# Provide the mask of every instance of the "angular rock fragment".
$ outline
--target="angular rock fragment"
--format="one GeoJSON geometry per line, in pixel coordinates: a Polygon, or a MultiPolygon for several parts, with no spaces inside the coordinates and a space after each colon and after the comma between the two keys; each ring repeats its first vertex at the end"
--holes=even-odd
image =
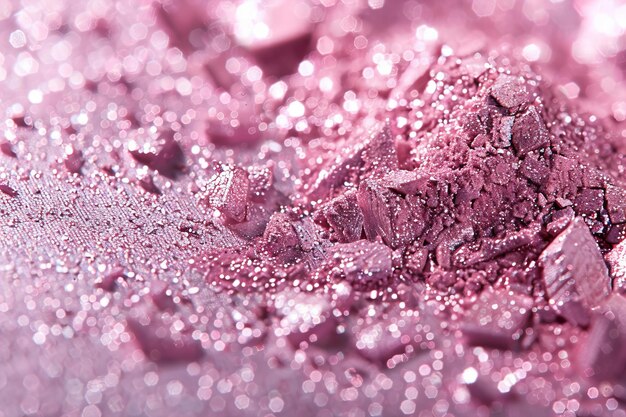
{"type": "Polygon", "coordinates": [[[536,184],[541,184],[547,179],[550,174],[550,170],[546,162],[538,160],[535,156],[531,155],[527,155],[522,162],[520,166],[519,173],[532,182],[536,184]]]}
{"type": "Polygon", "coordinates": [[[65,166],[68,171],[75,174],[80,174],[83,166],[85,162],[83,156],[82,152],[74,149],[71,153],[67,154],[64,163],[65,166]]]}
{"type": "Polygon", "coordinates": [[[481,293],[477,300],[466,313],[461,328],[466,339],[470,345],[481,346],[503,349],[518,349],[530,317],[533,301],[531,297],[521,294],[514,293],[508,290],[489,288],[481,293]]]}
{"type": "Polygon", "coordinates": [[[293,223],[288,214],[282,213],[275,213],[270,219],[265,230],[264,235],[265,248],[269,254],[280,259],[282,262],[289,262],[293,261],[303,252],[300,246],[300,242],[298,234],[292,223],[293,223]]]}
{"type": "Polygon", "coordinates": [[[491,96],[501,105],[509,109],[513,109],[530,103],[532,96],[528,91],[522,78],[504,74],[500,74],[491,89],[491,96]]]}
{"type": "Polygon", "coordinates": [[[425,209],[417,197],[411,196],[403,198],[373,180],[365,180],[360,184],[357,196],[357,201],[363,213],[365,233],[369,240],[375,240],[377,236],[381,237],[384,243],[394,249],[406,246],[425,229],[425,209]]]}
{"type": "Polygon", "coordinates": [[[323,215],[326,221],[331,228],[336,239],[340,242],[344,243],[356,241],[361,238],[363,227],[363,215],[357,203],[357,196],[356,191],[352,190],[337,197],[329,202],[323,209],[323,215]]]}
{"type": "Polygon", "coordinates": [[[18,193],[15,189],[10,186],[6,184],[0,184],[0,192],[10,197],[15,197],[19,194],[18,193]]]}
{"type": "Polygon", "coordinates": [[[298,247],[302,254],[303,259],[311,270],[315,269],[321,265],[325,258],[325,250],[329,243],[319,237],[319,227],[308,217],[306,217],[293,222],[292,225],[296,233],[298,240],[298,247]]]}
{"type": "Polygon", "coordinates": [[[207,187],[207,194],[208,204],[212,207],[218,210],[229,220],[233,222],[242,222],[246,219],[248,195],[250,183],[249,182],[248,174],[243,168],[236,166],[221,165],[218,169],[220,171],[211,178],[207,187]]]}
{"type": "Polygon", "coordinates": [[[622,223],[626,222],[626,189],[612,185],[608,185],[606,188],[605,198],[608,212],[611,222],[616,223],[622,223]]]}
{"type": "Polygon", "coordinates": [[[379,182],[382,185],[406,195],[414,195],[420,190],[424,191],[427,185],[432,179],[431,177],[420,172],[416,171],[395,170],[390,172],[383,177],[379,182]]]}
{"type": "Polygon", "coordinates": [[[0,143],[0,152],[9,157],[16,158],[17,156],[12,146],[9,142],[4,142],[0,143]]]}
{"type": "Polygon", "coordinates": [[[596,314],[593,321],[587,338],[583,340],[577,355],[577,362],[583,374],[598,381],[612,380],[621,377],[626,369],[626,299],[622,295],[612,294],[601,307],[601,312],[596,314]]]}
{"type": "Polygon", "coordinates": [[[577,301],[587,308],[597,307],[610,293],[611,283],[607,268],[599,249],[585,222],[580,218],[575,218],[554,240],[543,252],[540,257],[540,261],[546,293],[553,307],[568,320],[577,321],[574,317],[564,316],[569,313],[563,306],[570,302],[577,301]]]}
{"type": "Polygon", "coordinates": [[[495,127],[493,133],[493,143],[496,148],[508,148],[511,144],[512,129],[514,121],[514,116],[503,116],[495,122],[495,127]]]}
{"type": "Polygon", "coordinates": [[[541,229],[539,225],[534,226],[515,232],[508,233],[504,238],[483,238],[476,242],[461,247],[454,253],[454,264],[458,266],[470,266],[480,262],[487,261],[529,245],[541,243],[540,234],[541,229]]]}
{"type": "Polygon", "coordinates": [[[525,112],[520,115],[516,116],[512,129],[512,143],[518,155],[523,155],[543,147],[549,144],[549,133],[538,111],[534,106],[530,106],[525,112]]]}
{"type": "Polygon", "coordinates": [[[290,263],[300,259],[304,260],[310,268],[316,268],[323,260],[324,254],[323,245],[318,236],[318,231],[317,227],[310,218],[296,219],[287,214],[278,212],[272,215],[263,234],[262,248],[282,263],[290,263]]]}
{"type": "Polygon", "coordinates": [[[614,245],[619,243],[623,241],[626,236],[626,224],[621,223],[619,224],[615,224],[610,226],[605,236],[605,240],[606,242],[614,245]]]}
{"type": "Polygon", "coordinates": [[[308,188],[308,196],[312,199],[318,199],[332,194],[332,191],[341,187],[345,182],[349,182],[352,178],[357,176],[363,165],[362,154],[362,149],[347,148],[339,150],[334,158],[328,161],[322,169],[320,169],[317,175],[308,188]]]}
{"type": "Polygon", "coordinates": [[[328,260],[324,267],[329,271],[331,275],[339,279],[344,280],[351,284],[355,289],[364,290],[379,288],[383,287],[388,283],[393,269],[392,260],[392,252],[390,248],[378,242],[372,242],[365,240],[360,240],[355,242],[335,245],[329,250],[333,251],[328,255],[328,260]]]}
{"type": "Polygon", "coordinates": [[[622,292],[626,292],[626,241],[623,241],[618,244],[606,255],[606,259],[610,268],[611,276],[613,279],[613,288],[617,291],[622,292]]]}
{"type": "Polygon", "coordinates": [[[566,207],[566,208],[553,212],[551,216],[550,215],[550,220],[546,227],[547,231],[552,235],[555,236],[562,232],[569,224],[575,217],[575,211],[570,207],[566,207]]]}
{"type": "Polygon", "coordinates": [[[398,156],[388,123],[385,123],[375,134],[365,141],[360,141],[355,145],[349,145],[344,148],[339,148],[334,158],[328,161],[324,167],[320,170],[315,179],[309,186],[308,196],[315,199],[331,194],[333,190],[342,188],[347,181],[357,183],[358,178],[381,177],[391,170],[398,169],[398,156]]]}
{"type": "Polygon", "coordinates": [[[204,356],[204,351],[199,340],[194,339],[191,335],[184,333],[172,333],[171,328],[160,320],[155,318],[148,321],[129,318],[127,321],[127,327],[134,336],[138,345],[147,357],[151,360],[158,363],[165,363],[188,362],[199,360],[204,356]]]}
{"type": "Polygon", "coordinates": [[[592,216],[603,210],[604,204],[604,191],[600,189],[584,188],[574,200],[574,205],[577,213],[592,216]]]}

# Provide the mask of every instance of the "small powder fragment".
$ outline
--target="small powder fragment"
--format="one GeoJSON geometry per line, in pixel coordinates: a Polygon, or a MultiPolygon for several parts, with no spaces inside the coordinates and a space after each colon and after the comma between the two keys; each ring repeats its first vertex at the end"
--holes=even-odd
{"type": "Polygon", "coordinates": [[[9,157],[16,158],[17,156],[12,146],[9,142],[4,142],[0,143],[0,152],[9,157]]]}
{"type": "Polygon", "coordinates": [[[363,227],[363,215],[357,203],[357,196],[356,191],[349,191],[344,194],[337,197],[329,202],[323,209],[323,215],[326,221],[334,231],[334,235],[338,241],[343,243],[355,241],[361,238],[363,227]]]}
{"type": "Polygon", "coordinates": [[[523,80],[518,77],[505,74],[498,75],[498,77],[491,90],[491,94],[500,105],[509,109],[516,108],[529,103],[531,99],[531,95],[529,93],[523,80]]]}
{"type": "Polygon", "coordinates": [[[10,197],[16,197],[18,194],[18,192],[13,188],[8,185],[4,184],[0,184],[0,191],[6,195],[10,197]]]}
{"type": "Polygon", "coordinates": [[[84,161],[82,152],[78,150],[73,150],[73,152],[67,155],[64,161],[64,165],[69,172],[76,174],[80,174],[85,161],[84,161]]]}
{"type": "Polygon", "coordinates": [[[207,186],[208,202],[210,206],[217,209],[228,219],[235,222],[241,222],[245,220],[246,216],[247,201],[250,184],[247,173],[242,167],[222,165],[219,172],[211,178],[207,186]]]}
{"type": "Polygon", "coordinates": [[[515,118],[512,129],[512,141],[516,151],[520,155],[524,155],[531,151],[536,150],[548,145],[549,141],[549,133],[538,111],[534,106],[530,106],[525,112],[515,118]]]}

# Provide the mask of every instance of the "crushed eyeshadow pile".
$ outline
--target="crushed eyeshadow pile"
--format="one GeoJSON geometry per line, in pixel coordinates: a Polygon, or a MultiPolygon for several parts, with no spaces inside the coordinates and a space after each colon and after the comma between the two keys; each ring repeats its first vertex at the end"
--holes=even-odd
{"type": "Polygon", "coordinates": [[[572,40],[549,33],[522,48],[488,38],[504,32],[498,22],[523,12],[530,23],[511,26],[511,33],[524,33],[547,15],[562,27],[572,24],[584,35],[584,16],[567,5],[512,4],[491,9],[487,1],[473,1],[471,7],[404,3],[398,10],[384,1],[242,2],[89,2],[75,7],[61,2],[24,2],[21,8],[0,4],[0,71],[4,137],[0,144],[0,332],[0,416],[294,416],[626,416],[626,383],[626,112],[618,85],[626,76],[618,54],[590,71],[558,47],[572,40]],[[612,93],[598,94],[591,74],[612,75],[614,102],[594,115],[584,110],[612,93]],[[572,65],[568,75],[558,74],[562,63],[572,65]],[[398,22],[387,32],[381,22],[398,22]]]}

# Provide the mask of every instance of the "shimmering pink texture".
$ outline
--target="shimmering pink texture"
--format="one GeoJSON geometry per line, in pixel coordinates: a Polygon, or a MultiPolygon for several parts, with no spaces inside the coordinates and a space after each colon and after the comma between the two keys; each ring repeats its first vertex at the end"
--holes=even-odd
{"type": "Polygon", "coordinates": [[[422,2],[399,0],[189,0],[81,2],[24,0],[0,4],[0,106],[3,116],[0,156],[0,417],[7,416],[383,416],[623,416],[625,412],[626,200],[626,93],[624,76],[626,6],[617,1],[457,0],[422,2]]]}

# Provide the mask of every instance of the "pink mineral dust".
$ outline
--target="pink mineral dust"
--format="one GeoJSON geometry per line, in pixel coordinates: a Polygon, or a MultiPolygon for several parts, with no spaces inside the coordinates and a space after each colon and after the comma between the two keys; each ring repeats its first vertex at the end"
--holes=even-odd
{"type": "Polygon", "coordinates": [[[626,171],[625,6],[616,1],[468,1],[221,0],[70,2],[18,1],[0,7],[0,105],[4,119],[0,144],[0,330],[0,416],[370,416],[624,416],[626,409],[626,171]]]}

